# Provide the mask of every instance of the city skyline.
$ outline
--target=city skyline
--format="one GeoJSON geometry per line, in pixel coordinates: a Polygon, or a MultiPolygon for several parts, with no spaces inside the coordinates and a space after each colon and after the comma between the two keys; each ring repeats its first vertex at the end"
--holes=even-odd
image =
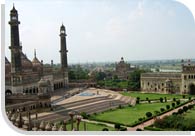
{"type": "Polygon", "coordinates": [[[97,0],[90,1],[86,0],[80,1],[61,1],[59,0],[55,2],[49,1],[31,1],[25,2],[21,0],[19,1],[9,1],[6,5],[6,37],[5,54],[10,61],[10,51],[7,46],[10,46],[10,27],[7,23],[9,20],[9,11],[11,10],[14,3],[19,15],[19,21],[22,23],[19,25],[20,33],[20,40],[22,43],[24,53],[32,60],[35,48],[37,52],[37,57],[45,63],[49,63],[53,59],[55,64],[60,62],[60,55],[58,51],[60,50],[60,39],[59,34],[62,21],[65,26],[67,35],[68,63],[99,62],[116,62],[123,56],[125,60],[129,61],[136,60],[147,60],[170,59],[191,58],[195,58],[193,51],[195,47],[193,46],[195,33],[195,29],[193,17],[189,10],[183,5],[173,1],[165,1],[141,0],[137,1],[133,0],[129,1],[125,1],[121,3],[117,0],[113,1],[106,0],[96,1],[97,0]],[[47,6],[47,8],[43,10],[43,6],[47,6]],[[46,48],[48,52],[44,52],[46,48]]]}

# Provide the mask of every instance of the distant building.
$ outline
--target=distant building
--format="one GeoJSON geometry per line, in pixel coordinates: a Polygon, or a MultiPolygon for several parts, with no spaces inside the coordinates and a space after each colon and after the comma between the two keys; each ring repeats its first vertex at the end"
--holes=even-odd
{"type": "Polygon", "coordinates": [[[177,72],[165,73],[161,72],[155,73],[145,73],[141,74],[141,90],[144,92],[151,92],[160,93],[179,94],[195,94],[195,65],[188,61],[188,63],[184,64],[182,64],[182,72],[177,72]]]}
{"type": "Polygon", "coordinates": [[[116,64],[116,68],[114,74],[115,75],[120,79],[128,79],[129,73],[133,72],[135,69],[135,67],[131,67],[131,65],[125,62],[123,57],[122,56],[120,62],[116,64]]]}

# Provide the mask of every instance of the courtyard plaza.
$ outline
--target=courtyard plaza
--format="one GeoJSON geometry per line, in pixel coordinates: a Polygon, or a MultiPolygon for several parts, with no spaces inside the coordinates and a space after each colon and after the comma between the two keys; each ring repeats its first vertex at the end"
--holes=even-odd
{"type": "Polygon", "coordinates": [[[129,105],[127,104],[135,105],[136,99],[128,96],[124,96],[120,93],[109,90],[104,89],[88,88],[84,89],[80,88],[76,88],[70,90],[65,93],[62,92],[52,96],[52,111],[37,113],[37,118],[35,114],[31,115],[32,120],[41,121],[47,121],[54,122],[64,120],[69,120],[70,118],[69,114],[68,113],[72,111],[76,114],[81,114],[79,113],[85,112],[88,114],[98,113],[104,111],[109,110],[109,109],[118,107],[120,105],[129,105]]]}

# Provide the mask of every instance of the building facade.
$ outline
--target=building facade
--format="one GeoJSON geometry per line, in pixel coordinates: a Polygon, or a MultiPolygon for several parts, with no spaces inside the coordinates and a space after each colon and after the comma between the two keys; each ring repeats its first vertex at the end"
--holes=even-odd
{"type": "Polygon", "coordinates": [[[195,94],[195,65],[188,61],[188,63],[184,64],[182,64],[182,72],[174,73],[165,73],[161,72],[155,73],[145,73],[141,74],[141,90],[144,92],[160,93],[179,94],[195,94]]]}
{"type": "Polygon", "coordinates": [[[48,83],[49,87],[49,91],[54,92],[56,89],[69,87],[68,86],[68,64],[67,59],[66,34],[65,27],[63,24],[60,28],[60,42],[61,40],[60,49],[61,67],[57,69],[53,67],[53,62],[51,59],[51,65],[47,66],[44,65],[42,59],[40,62],[36,54],[36,49],[34,52],[34,57],[32,61],[28,59],[28,57],[23,53],[22,48],[22,47],[19,36],[19,26],[20,22],[18,18],[18,13],[14,6],[10,12],[10,21],[9,21],[11,36],[11,45],[9,48],[11,52],[11,56],[10,63],[6,56],[5,59],[5,93],[6,95],[17,94],[39,94],[41,90],[39,86],[39,82],[43,80],[44,80],[48,83]]]}

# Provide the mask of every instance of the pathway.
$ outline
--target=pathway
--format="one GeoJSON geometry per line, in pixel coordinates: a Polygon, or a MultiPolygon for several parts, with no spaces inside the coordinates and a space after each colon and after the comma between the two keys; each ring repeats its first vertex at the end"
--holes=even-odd
{"type": "MultiPolygon", "coordinates": [[[[144,128],[145,127],[146,127],[153,124],[155,120],[156,119],[153,119],[149,120],[145,122],[134,127],[129,127],[123,126],[126,127],[128,131],[135,131],[139,128],[143,130],[144,128]]],[[[194,102],[190,102],[186,104],[175,109],[163,114],[157,117],[161,119],[165,117],[165,116],[169,116],[173,114],[171,113],[177,112],[179,109],[185,107],[183,106],[187,106],[191,104],[194,104],[194,102]]],[[[92,120],[82,119],[82,121],[96,124],[100,123],[98,124],[103,124],[110,127],[114,127],[114,124],[110,123],[100,122],[102,121],[96,121],[92,120]]]]}

